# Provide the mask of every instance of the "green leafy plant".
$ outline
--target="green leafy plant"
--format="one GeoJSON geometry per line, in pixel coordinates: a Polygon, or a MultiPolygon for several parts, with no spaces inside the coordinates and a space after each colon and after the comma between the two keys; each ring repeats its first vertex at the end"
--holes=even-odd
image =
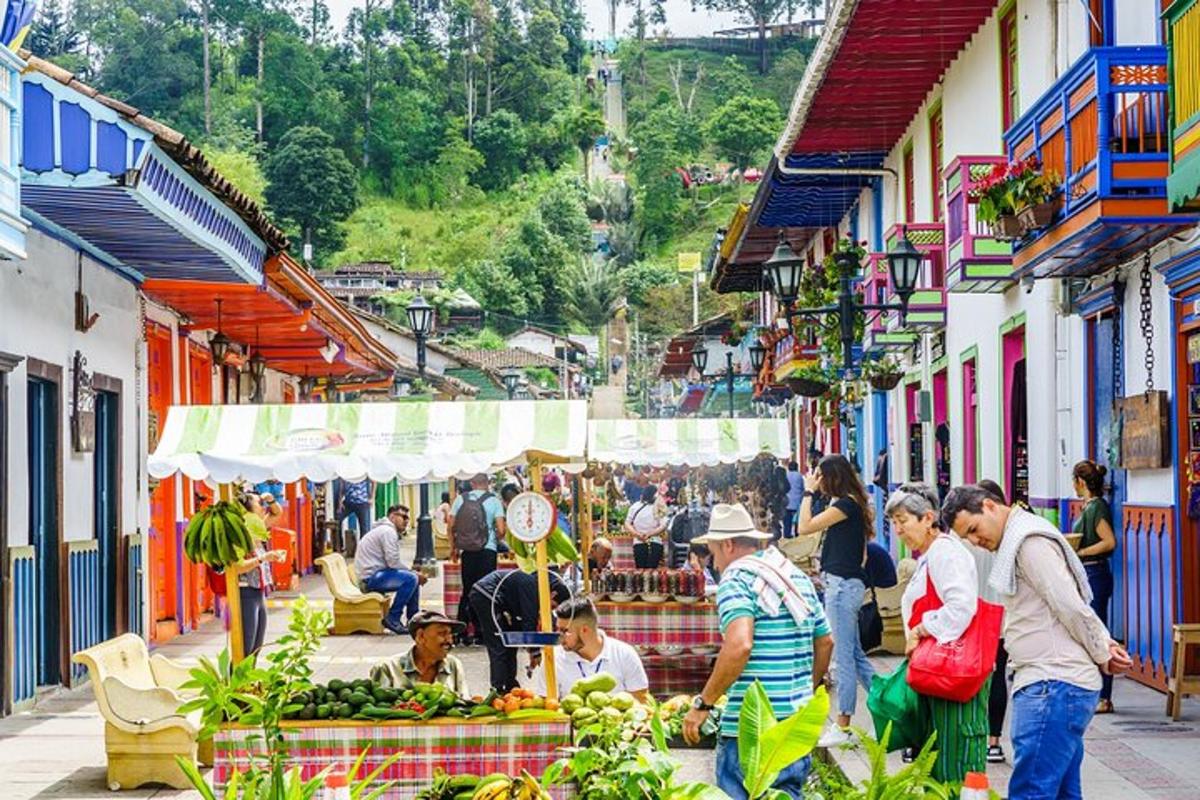
{"type": "MultiPolygon", "coordinates": [[[[232,773],[224,790],[219,796],[208,784],[192,762],[181,759],[176,759],[203,800],[287,800],[311,800],[315,798],[326,777],[333,769],[332,764],[307,780],[302,779],[300,768],[293,767],[285,772],[282,785],[275,784],[266,773],[251,770],[245,773],[232,773]]],[[[349,771],[350,793],[352,800],[378,800],[395,782],[389,782],[373,789],[371,785],[385,769],[395,762],[403,753],[397,752],[362,779],[355,779],[369,750],[364,750],[349,771]]]]}
{"type": "MultiPolygon", "coordinates": [[[[240,797],[258,800],[305,800],[314,796],[325,773],[303,782],[297,769],[287,769],[288,751],[282,723],[285,716],[303,708],[303,692],[312,689],[310,661],[319,648],[321,638],[332,622],[330,612],[311,608],[302,595],[294,604],[287,632],[275,642],[277,648],[261,659],[255,653],[234,666],[227,648],[214,661],[204,657],[182,688],[198,692],[197,696],[182,705],[179,713],[201,712],[202,727],[201,738],[211,737],[221,725],[229,723],[255,728],[259,731],[246,739],[252,762],[248,771],[230,778],[223,800],[240,797]]],[[[180,765],[198,791],[208,800],[217,799],[193,764],[179,759],[180,765]]],[[[400,756],[398,752],[360,783],[358,796],[389,765],[400,756]]],[[[365,751],[354,765],[355,774],[365,758],[365,751]]],[[[372,792],[363,799],[376,797],[382,792],[372,792]]]]}
{"type": "Polygon", "coordinates": [[[755,680],[746,692],[738,722],[738,751],[745,789],[751,800],[788,800],[788,793],[771,788],[784,769],[808,755],[816,745],[829,710],[829,699],[824,687],[819,687],[813,697],[800,709],[783,721],[777,721],[765,690],[760,681],[755,680]]]}
{"type": "Polygon", "coordinates": [[[948,800],[957,794],[951,787],[933,778],[932,771],[938,754],[934,748],[936,735],[931,735],[913,762],[892,775],[887,772],[887,743],[891,728],[889,723],[880,742],[875,740],[866,732],[856,729],[856,733],[866,751],[870,768],[870,776],[856,785],[847,780],[837,769],[819,762],[815,762],[815,771],[822,786],[819,790],[806,792],[806,796],[812,800],[948,800]]]}

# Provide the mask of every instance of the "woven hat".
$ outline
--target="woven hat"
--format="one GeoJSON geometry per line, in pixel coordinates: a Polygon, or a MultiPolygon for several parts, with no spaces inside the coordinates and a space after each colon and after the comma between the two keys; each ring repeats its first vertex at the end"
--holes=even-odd
{"type": "Polygon", "coordinates": [[[692,540],[693,543],[702,544],[739,538],[751,538],[766,542],[771,539],[771,535],[756,529],[750,514],[742,504],[716,504],[712,509],[708,531],[703,535],[692,540]]]}

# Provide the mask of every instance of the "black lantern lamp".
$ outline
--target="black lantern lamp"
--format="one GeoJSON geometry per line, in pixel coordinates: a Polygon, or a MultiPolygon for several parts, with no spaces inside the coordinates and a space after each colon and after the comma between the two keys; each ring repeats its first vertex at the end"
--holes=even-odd
{"type": "Polygon", "coordinates": [[[522,376],[519,370],[511,368],[506,370],[502,373],[502,377],[509,400],[513,400],[520,381],[522,376]]]}
{"type": "Polygon", "coordinates": [[[218,297],[215,301],[217,309],[217,329],[215,334],[209,339],[209,344],[215,366],[222,366],[229,351],[232,341],[222,331],[222,299],[218,297]]]}
{"type": "Polygon", "coordinates": [[[302,400],[311,400],[316,384],[316,379],[306,374],[299,382],[299,389],[302,400]]]}
{"type": "Polygon", "coordinates": [[[411,329],[419,336],[428,336],[432,331],[435,308],[426,301],[422,295],[417,294],[407,306],[406,311],[411,329]]]}
{"type": "Polygon", "coordinates": [[[692,365],[696,369],[700,376],[704,375],[707,364],[708,352],[702,343],[692,347],[691,355],[692,365]]]}
{"type": "Polygon", "coordinates": [[[265,377],[267,366],[267,360],[260,352],[256,351],[254,355],[248,360],[248,369],[257,386],[261,384],[265,377]]]}
{"type": "Polygon", "coordinates": [[[756,376],[760,373],[765,361],[766,349],[760,341],[757,340],[748,348],[751,367],[756,376]]]}
{"type": "Polygon", "coordinates": [[[772,290],[782,305],[789,306],[795,301],[799,293],[799,285],[803,268],[803,259],[798,257],[782,235],[780,241],[771,257],[764,264],[765,273],[770,282],[772,290]]]}
{"type": "Polygon", "coordinates": [[[909,241],[906,231],[901,230],[902,238],[887,254],[891,283],[904,309],[915,290],[925,256],[909,241]]]}

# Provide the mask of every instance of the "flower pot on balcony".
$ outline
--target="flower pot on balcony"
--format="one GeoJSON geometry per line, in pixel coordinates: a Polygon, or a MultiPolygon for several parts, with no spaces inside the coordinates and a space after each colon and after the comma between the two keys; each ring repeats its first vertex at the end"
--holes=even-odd
{"type": "Polygon", "coordinates": [[[889,391],[895,388],[900,382],[903,377],[901,373],[884,373],[880,374],[871,375],[868,380],[873,389],[880,391],[889,391]]]}
{"type": "Polygon", "coordinates": [[[998,240],[1007,241],[1019,239],[1023,235],[1023,231],[1020,221],[1016,215],[1002,215],[992,223],[992,227],[993,237],[998,240]]]}
{"type": "Polygon", "coordinates": [[[1045,228],[1052,222],[1055,211],[1055,201],[1047,201],[1031,206],[1027,206],[1018,213],[1018,219],[1023,233],[1045,228]]]}
{"type": "Polygon", "coordinates": [[[827,383],[822,381],[806,378],[798,378],[789,378],[786,382],[788,386],[796,395],[806,397],[819,397],[827,392],[831,386],[827,383]]]}

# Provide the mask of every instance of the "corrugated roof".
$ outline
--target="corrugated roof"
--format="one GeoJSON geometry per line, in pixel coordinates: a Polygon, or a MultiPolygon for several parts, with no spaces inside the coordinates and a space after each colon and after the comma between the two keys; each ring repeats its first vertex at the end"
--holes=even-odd
{"type": "Polygon", "coordinates": [[[130,123],[152,134],[156,144],[184,169],[231,209],[262,238],[272,252],[281,252],[288,248],[287,234],[273,224],[261,208],[212,167],[202,152],[181,133],[143,114],[135,107],[103,94],[75,77],[72,73],[23,49],[18,53],[27,63],[27,69],[32,69],[109,108],[130,123]]]}

